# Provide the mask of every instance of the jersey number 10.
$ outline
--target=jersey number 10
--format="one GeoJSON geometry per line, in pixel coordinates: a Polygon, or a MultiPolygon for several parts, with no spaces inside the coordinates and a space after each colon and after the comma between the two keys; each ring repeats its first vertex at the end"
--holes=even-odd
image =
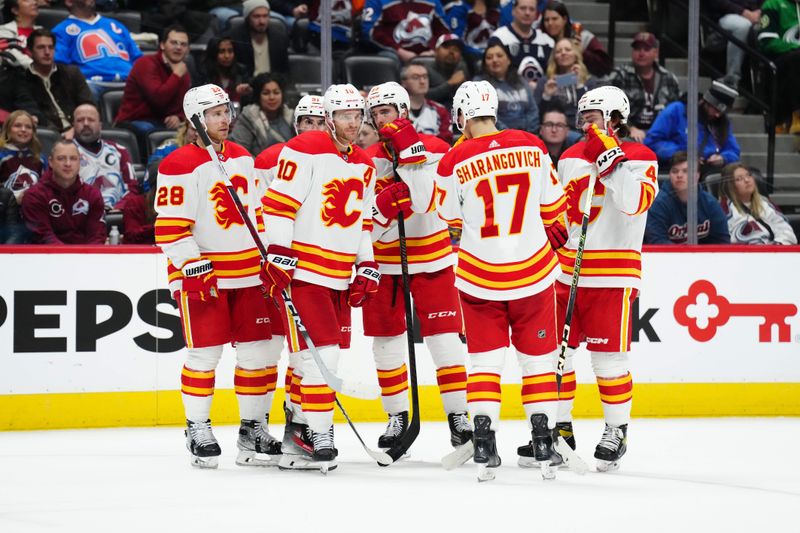
{"type": "Polygon", "coordinates": [[[517,188],[514,203],[509,231],[510,235],[521,233],[528,196],[530,189],[530,176],[528,172],[496,175],[493,180],[489,178],[481,180],[476,186],[475,191],[484,204],[485,222],[481,229],[481,238],[499,237],[499,225],[495,222],[494,193],[491,182],[495,181],[498,194],[509,193],[512,186],[517,188]]]}

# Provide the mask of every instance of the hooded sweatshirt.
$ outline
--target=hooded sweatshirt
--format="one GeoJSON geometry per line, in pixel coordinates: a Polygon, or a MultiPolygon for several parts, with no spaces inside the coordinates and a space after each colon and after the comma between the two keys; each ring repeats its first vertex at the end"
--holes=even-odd
{"type": "MultiPolygon", "coordinates": [[[[684,244],[687,240],[687,204],[681,201],[675,193],[671,184],[668,180],[660,189],[655,200],[648,213],[644,239],[644,244],[684,244]]],[[[720,205],[712,195],[703,189],[698,189],[697,230],[699,244],[726,244],[730,243],[727,221],[726,217],[720,205]]]]}

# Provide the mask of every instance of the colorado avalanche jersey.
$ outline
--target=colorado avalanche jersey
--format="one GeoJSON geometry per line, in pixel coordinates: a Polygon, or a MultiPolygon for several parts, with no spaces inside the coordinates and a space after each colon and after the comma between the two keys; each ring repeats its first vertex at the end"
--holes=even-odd
{"type": "Polygon", "coordinates": [[[354,264],[373,260],[371,233],[373,225],[371,216],[374,197],[375,167],[368,155],[360,148],[351,145],[346,153],[339,152],[329,134],[322,131],[308,131],[288,141],[280,153],[276,175],[262,199],[266,237],[269,243],[289,247],[297,254],[298,262],[293,275],[296,279],[338,290],[348,289],[354,264]]]}
{"type": "Polygon", "coordinates": [[[14,193],[18,203],[23,192],[39,181],[43,171],[47,168],[47,160],[41,155],[37,158],[30,149],[20,150],[10,144],[0,149],[0,176],[2,180],[1,185],[14,193]]]}
{"type": "Polygon", "coordinates": [[[411,52],[420,53],[434,48],[435,41],[440,35],[451,32],[445,21],[445,14],[440,0],[367,0],[362,15],[362,38],[382,48],[393,50],[401,48],[411,52]]]}
{"type": "Polygon", "coordinates": [[[540,139],[529,133],[517,130],[505,130],[461,142],[445,155],[438,165],[435,194],[438,212],[450,225],[463,226],[456,273],[456,287],[468,294],[487,300],[505,301],[527,297],[545,290],[559,275],[559,262],[550,245],[545,232],[545,225],[552,225],[566,208],[566,198],[546,148],[540,139]]]}
{"type": "MultiPolygon", "coordinates": [[[[405,228],[408,264],[408,270],[410,274],[435,272],[453,266],[455,257],[453,252],[447,224],[433,210],[423,213],[414,213],[405,219],[405,228]]],[[[401,275],[399,237],[396,220],[387,221],[377,216],[374,221],[373,244],[375,260],[379,265],[381,274],[401,275]]],[[[375,165],[378,178],[374,188],[376,195],[388,185],[394,182],[393,162],[383,143],[376,143],[367,150],[375,165]]],[[[434,136],[420,135],[426,149],[428,162],[424,165],[424,174],[418,177],[434,182],[438,162],[450,148],[448,144],[434,136]]],[[[397,168],[397,173],[411,188],[415,182],[406,175],[408,168],[404,165],[397,168]]]]}
{"type": "MultiPolygon", "coordinates": [[[[220,288],[240,288],[260,285],[260,254],[254,242],[207,151],[194,144],[188,144],[172,152],[160,163],[155,201],[157,216],[155,227],[156,242],[168,258],[168,274],[171,291],[179,289],[183,276],[179,269],[188,261],[202,257],[212,262],[220,288]]],[[[233,142],[225,142],[219,158],[249,215],[254,222],[259,199],[253,179],[253,160],[247,150],[233,142]]]]}
{"type": "Polygon", "coordinates": [[[134,63],[142,54],[138,46],[133,40],[127,28],[121,23],[113,19],[97,15],[94,20],[88,22],[71,16],[59,23],[52,31],[56,36],[55,61],[58,62],[77,65],[88,81],[125,81],[134,63]]]}
{"type": "Polygon", "coordinates": [[[513,64],[525,79],[538,80],[544,77],[550,55],[554,46],[554,42],[552,38],[542,31],[534,28],[530,37],[525,38],[516,33],[510,24],[501,27],[494,32],[493,36],[499,38],[509,49],[513,64]]]}
{"type": "Polygon", "coordinates": [[[500,25],[500,9],[487,7],[486,13],[481,15],[473,11],[472,5],[465,0],[455,0],[444,6],[448,23],[455,34],[459,35],[464,42],[468,53],[478,55],[482,54],[486,47],[489,39],[500,25]]]}
{"type": "MultiPolygon", "coordinates": [[[[603,179],[595,182],[592,204],[580,273],[579,287],[639,287],[641,275],[641,249],[646,223],[646,213],[652,204],[658,191],[656,155],[642,143],[624,142],[621,146],[628,160],[619,164],[613,172],[603,179]]],[[[584,156],[585,140],[567,149],[559,160],[558,168],[567,198],[567,215],[570,238],[564,247],[558,250],[563,272],[558,281],[570,285],[575,262],[575,256],[581,232],[582,208],[592,175],[597,176],[597,164],[584,156]]]]}
{"type": "Polygon", "coordinates": [[[79,173],[82,181],[99,189],[103,197],[104,203],[107,208],[112,208],[129,191],[138,192],[138,185],[135,178],[135,174],[129,152],[123,147],[112,141],[100,140],[100,150],[96,153],[89,150],[76,141],[81,160],[79,173]]]}

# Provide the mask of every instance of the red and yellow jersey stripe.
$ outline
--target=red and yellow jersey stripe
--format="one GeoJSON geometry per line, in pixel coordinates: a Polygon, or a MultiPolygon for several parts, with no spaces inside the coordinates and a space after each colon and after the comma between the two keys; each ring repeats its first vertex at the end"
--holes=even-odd
{"type": "MultiPolygon", "coordinates": [[[[453,252],[449,231],[445,229],[428,236],[406,239],[408,263],[425,263],[435,261],[447,256],[453,252]]],[[[373,243],[375,261],[379,263],[400,265],[400,244],[398,239],[389,242],[377,241],[373,243]]]]}
{"type": "Polygon", "coordinates": [[[183,218],[157,217],[155,224],[155,240],[157,245],[173,244],[185,238],[192,237],[192,233],[191,229],[195,222],[189,219],[183,218]]]}
{"type": "MultiPolygon", "coordinates": [[[[214,272],[217,278],[222,279],[238,279],[258,275],[260,270],[261,257],[259,252],[255,247],[241,252],[204,252],[200,254],[202,258],[210,260],[214,268],[214,272]]],[[[168,264],[168,281],[171,283],[182,279],[183,275],[181,271],[174,266],[170,261],[168,264]]]]}
{"type": "Polygon", "coordinates": [[[271,215],[290,219],[294,222],[297,212],[302,203],[288,195],[279,192],[273,189],[268,189],[262,199],[263,213],[266,216],[271,215]]]}
{"type": "Polygon", "coordinates": [[[298,263],[296,269],[303,270],[327,277],[339,280],[349,280],[356,260],[356,254],[350,254],[338,252],[318,246],[294,241],[292,244],[292,249],[297,252],[298,263]]]}
{"type": "Polygon", "coordinates": [[[547,226],[554,224],[566,212],[567,206],[567,197],[563,195],[554,202],[549,204],[540,204],[540,211],[543,224],[547,226]]]}
{"type": "MultiPolygon", "coordinates": [[[[641,279],[641,253],[636,250],[584,250],[580,273],[581,278],[604,277],[632,278],[641,279]]],[[[576,251],[561,248],[558,253],[562,271],[566,274],[571,276],[574,270],[576,251]]]]}
{"type": "Polygon", "coordinates": [[[489,290],[506,291],[514,290],[532,286],[546,278],[557,266],[559,262],[547,241],[544,246],[530,257],[524,260],[509,263],[495,264],[484,261],[461,248],[458,254],[458,265],[456,271],[457,277],[475,286],[489,290]]]}

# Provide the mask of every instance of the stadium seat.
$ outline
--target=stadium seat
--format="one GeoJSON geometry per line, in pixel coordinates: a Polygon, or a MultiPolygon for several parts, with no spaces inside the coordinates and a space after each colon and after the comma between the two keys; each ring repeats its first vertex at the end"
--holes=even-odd
{"type": "Polygon", "coordinates": [[[101,94],[101,113],[104,127],[111,127],[113,124],[117,113],[121,105],[124,92],[123,90],[109,90],[101,94]]]}
{"type": "Polygon", "coordinates": [[[36,19],[36,23],[47,29],[52,29],[69,16],[69,12],[64,8],[53,8],[39,7],[39,13],[36,19]]]}
{"type": "Polygon", "coordinates": [[[124,233],[124,214],[122,210],[113,209],[106,212],[104,218],[107,232],[111,231],[112,226],[117,226],[118,231],[122,234],[124,233]]]}
{"type": "Polygon", "coordinates": [[[416,64],[425,66],[427,68],[433,68],[437,59],[433,56],[418,56],[411,61],[411,64],[416,64]]]}
{"type": "Polygon", "coordinates": [[[147,155],[148,159],[164,141],[170,140],[175,138],[176,134],[176,130],[156,130],[148,133],[147,136],[147,145],[148,151],[147,155]]]}
{"type": "Polygon", "coordinates": [[[318,56],[314,56],[298,54],[289,54],[289,77],[299,92],[317,92],[321,90],[321,58],[318,56]]]}
{"type": "Polygon", "coordinates": [[[117,20],[123,24],[132,33],[141,33],[141,13],[134,11],[116,11],[104,14],[104,16],[117,20]]]}
{"type": "Polygon", "coordinates": [[[43,128],[37,128],[37,134],[42,146],[42,153],[45,157],[49,156],[54,145],[62,136],[54,130],[43,128]]]}
{"type": "Polygon", "coordinates": [[[128,150],[131,156],[132,163],[140,168],[142,167],[138,142],[136,136],[131,130],[120,128],[104,128],[101,133],[101,138],[105,140],[113,141],[119,144],[128,150]]]}
{"type": "Polygon", "coordinates": [[[376,56],[351,56],[344,59],[347,82],[352,84],[358,89],[368,90],[373,86],[389,81],[399,81],[399,71],[398,64],[392,59],[386,57],[376,56]]]}

